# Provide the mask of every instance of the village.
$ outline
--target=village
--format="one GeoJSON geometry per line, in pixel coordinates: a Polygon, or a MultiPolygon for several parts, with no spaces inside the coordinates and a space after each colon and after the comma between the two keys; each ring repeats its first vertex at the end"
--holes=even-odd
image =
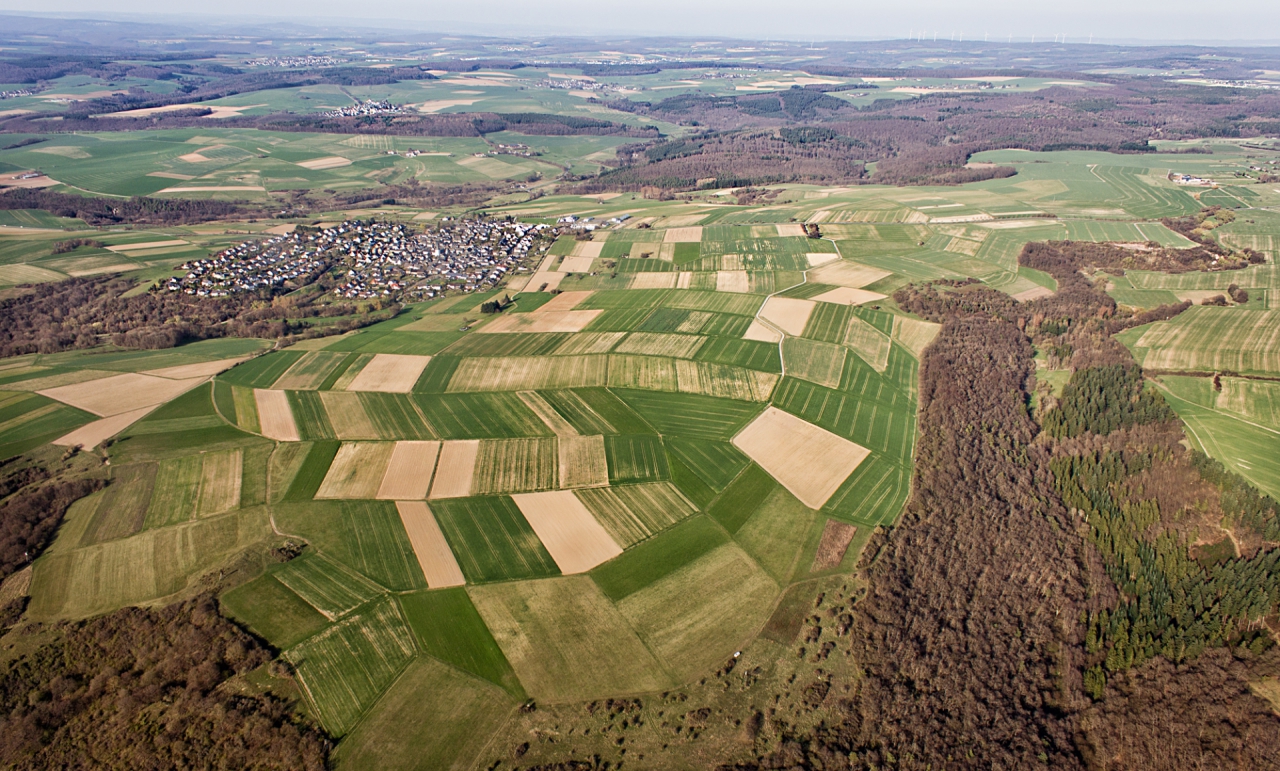
{"type": "Polygon", "coordinates": [[[316,230],[303,228],[265,240],[246,241],[202,260],[191,261],[178,267],[187,275],[168,279],[166,290],[202,297],[224,297],[232,294],[308,284],[330,268],[346,268],[337,273],[338,284],[330,291],[343,299],[431,299],[451,291],[472,292],[493,288],[512,271],[529,270],[525,264],[533,252],[545,251],[551,240],[534,249],[548,225],[444,218],[439,225],[418,233],[403,223],[353,220],[316,230]]]}
{"type": "Polygon", "coordinates": [[[355,117],[402,113],[407,111],[407,107],[400,105],[396,105],[387,100],[376,101],[371,99],[363,102],[329,111],[323,114],[328,117],[355,117]]]}

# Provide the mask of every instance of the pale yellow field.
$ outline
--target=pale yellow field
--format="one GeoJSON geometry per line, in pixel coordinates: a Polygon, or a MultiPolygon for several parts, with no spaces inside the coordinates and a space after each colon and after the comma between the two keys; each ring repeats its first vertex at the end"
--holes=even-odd
{"type": "Polygon", "coordinates": [[[604,437],[600,435],[584,436],[574,436],[564,435],[558,437],[558,452],[559,486],[562,489],[582,488],[608,485],[608,472],[604,441],[604,437]]]}
{"type": "Polygon", "coordinates": [[[409,393],[430,361],[430,356],[391,354],[378,353],[362,368],[346,387],[346,391],[363,391],[397,393],[409,393]]]}
{"type": "Polygon", "coordinates": [[[480,445],[479,440],[443,441],[435,473],[428,498],[433,499],[464,497],[470,495],[477,457],[480,445]]]}
{"type": "Polygon", "coordinates": [[[697,335],[644,332],[633,332],[613,350],[618,353],[685,358],[692,358],[708,339],[697,335]]]}
{"type": "Polygon", "coordinates": [[[573,493],[568,491],[550,491],[512,495],[512,498],[563,574],[582,573],[622,553],[622,550],[573,493]]]}
{"type": "Polygon", "coordinates": [[[843,346],[801,338],[788,338],[783,342],[782,351],[786,374],[833,389],[839,388],[843,372],[847,351],[843,346]]]}
{"type": "Polygon", "coordinates": [[[337,379],[332,386],[332,390],[348,390],[350,385],[358,376],[363,369],[373,358],[376,354],[361,354],[352,363],[337,379]]]}
{"type": "Polygon", "coordinates": [[[89,423],[53,441],[54,445],[91,449],[107,439],[119,433],[152,411],[156,406],[149,406],[89,423]]]}
{"type": "Polygon", "coordinates": [[[549,428],[559,437],[576,437],[578,433],[569,422],[562,417],[544,398],[534,391],[521,391],[516,394],[539,418],[549,428]]]}
{"type": "Polygon", "coordinates": [[[352,160],[338,156],[330,156],[299,162],[296,165],[311,170],[323,170],[343,167],[351,164],[352,160]]]}
{"type": "Polygon", "coordinates": [[[734,445],[755,461],[809,508],[819,509],[869,454],[868,450],[850,441],[771,406],[732,439],[734,445]]]}
{"type": "Polygon", "coordinates": [[[602,332],[588,333],[584,332],[572,335],[553,351],[554,356],[602,354],[607,353],[620,341],[626,336],[627,332],[602,332]]]}
{"type": "Polygon", "coordinates": [[[780,297],[769,297],[759,313],[759,317],[783,332],[797,337],[802,335],[815,305],[814,301],[780,297]]]}
{"type": "Polygon", "coordinates": [[[395,447],[395,443],[377,442],[354,442],[342,444],[316,494],[316,499],[371,499],[376,497],[395,447]]]}
{"type": "Polygon", "coordinates": [[[247,359],[243,358],[238,358],[183,365],[153,370],[143,371],[141,374],[180,380],[185,379],[212,377],[247,359]]]}
{"type": "Polygon", "coordinates": [[[585,273],[590,272],[594,261],[592,257],[576,256],[569,256],[564,258],[559,266],[559,272],[564,273],[585,273]]]}
{"type": "Polygon", "coordinates": [[[365,411],[357,393],[337,391],[321,391],[319,396],[337,438],[343,440],[378,439],[379,434],[365,411]]]}
{"type": "Polygon", "coordinates": [[[242,480],[243,455],[240,449],[226,451],[207,453],[202,456],[202,473],[197,510],[200,516],[211,516],[235,509],[239,506],[242,480]]]}
{"type": "Polygon", "coordinates": [[[561,292],[548,302],[531,312],[536,315],[541,314],[570,311],[595,293],[591,290],[584,291],[571,291],[561,292]]]}
{"type": "Polygon", "coordinates": [[[427,582],[428,587],[432,589],[465,585],[465,579],[445,538],[428,505],[421,501],[397,501],[397,509],[427,582]]]}
{"type": "Polygon", "coordinates": [[[667,230],[664,236],[664,243],[697,243],[701,242],[703,229],[700,225],[690,227],[676,227],[667,230]]]}
{"type": "Polygon", "coordinates": [[[892,333],[893,339],[905,347],[919,358],[925,348],[930,344],[940,331],[941,325],[935,323],[911,319],[901,316],[895,316],[892,333]]]}
{"type": "Polygon", "coordinates": [[[776,374],[707,362],[675,360],[677,387],[680,392],[749,401],[767,402],[780,377],[776,374]]]}
{"type": "Polygon", "coordinates": [[[860,305],[866,303],[885,299],[886,295],[866,290],[846,287],[839,287],[812,297],[813,301],[840,304],[860,305]]]}
{"type": "Polygon", "coordinates": [[[434,441],[396,441],[375,498],[383,500],[421,500],[427,497],[441,443],[434,441]]]}
{"type": "Polygon", "coordinates": [[[853,288],[860,288],[866,286],[890,275],[888,271],[841,260],[810,271],[807,278],[811,282],[853,288]]]}
{"type": "Polygon", "coordinates": [[[576,242],[572,251],[571,256],[592,259],[600,257],[605,244],[604,240],[593,240],[591,241],[582,241],[576,242]]]}
{"type": "MultiPolygon", "coordinates": [[[[1054,292],[1046,287],[1038,286],[1012,295],[1012,298],[1020,302],[1026,302],[1047,297],[1053,296],[1054,292]]],[[[1179,299],[1188,299],[1180,296],[1179,299]]],[[[1216,294],[1223,294],[1219,292],[1216,294]]]]}
{"type": "Polygon", "coordinates": [[[679,274],[671,272],[642,272],[632,274],[628,289],[661,289],[678,288],[678,280],[680,276],[689,274],[679,274]]]}
{"type": "Polygon", "coordinates": [[[181,379],[177,380],[133,373],[127,373],[93,381],[40,390],[36,393],[104,417],[108,417],[169,401],[206,380],[202,377],[181,379]]]}
{"type": "Polygon", "coordinates": [[[837,261],[841,258],[838,254],[830,253],[809,253],[805,255],[810,268],[815,268],[833,262],[837,261]]]}
{"type": "Polygon", "coordinates": [[[793,224],[778,224],[775,226],[777,236],[782,237],[805,236],[806,234],[803,225],[798,222],[793,224]]]}
{"type": "Polygon", "coordinates": [[[778,343],[783,337],[781,333],[757,320],[753,320],[743,336],[743,339],[772,343],[778,343]]]}
{"type": "Polygon", "coordinates": [[[676,282],[675,288],[680,289],[687,289],[691,288],[693,276],[693,272],[683,271],[678,274],[676,282]]]}
{"type": "Polygon", "coordinates": [[[261,432],[264,437],[281,441],[300,441],[300,436],[285,392],[260,389],[255,389],[254,394],[261,432]]]}
{"type": "MultiPolygon", "coordinates": [[[[99,380],[117,375],[115,372],[100,370],[74,370],[51,375],[14,382],[4,386],[6,390],[15,391],[30,391],[39,392],[43,390],[74,384],[99,380]]],[[[39,368],[43,370],[48,368],[39,368]]]]}
{"type": "Polygon", "coordinates": [[[872,325],[856,316],[852,316],[844,333],[843,344],[851,349],[860,357],[878,371],[882,373],[886,369],[891,348],[891,339],[872,325]]]}
{"type": "Polygon", "coordinates": [[[608,383],[609,387],[634,388],[645,390],[662,390],[671,391],[678,390],[675,366],[673,360],[653,357],[613,355],[610,362],[608,383]]]}
{"type": "Polygon", "coordinates": [[[744,270],[721,270],[716,272],[716,291],[723,292],[746,293],[750,292],[750,281],[748,273],[744,270]]]}
{"type": "Polygon", "coordinates": [[[602,310],[558,311],[547,312],[544,307],[539,312],[505,315],[478,329],[476,333],[536,333],[559,332],[577,333],[581,331],[603,312],[602,310]]]}
{"type": "Polygon", "coordinates": [[[608,356],[563,356],[559,357],[496,357],[463,359],[450,379],[447,391],[454,392],[531,390],[544,388],[601,386],[606,385],[608,378],[608,356]]]}

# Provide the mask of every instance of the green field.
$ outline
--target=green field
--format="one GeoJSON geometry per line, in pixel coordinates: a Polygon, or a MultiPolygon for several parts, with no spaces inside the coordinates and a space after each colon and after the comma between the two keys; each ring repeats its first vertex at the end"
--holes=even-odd
{"type": "Polygon", "coordinates": [[[460,566],[469,583],[523,579],[557,575],[560,571],[511,499],[505,496],[454,499],[432,502],[431,507],[460,566]]]}

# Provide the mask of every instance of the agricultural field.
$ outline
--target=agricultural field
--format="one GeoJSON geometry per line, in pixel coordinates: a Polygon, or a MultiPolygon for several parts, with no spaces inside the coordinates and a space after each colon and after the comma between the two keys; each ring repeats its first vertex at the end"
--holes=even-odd
{"type": "MultiPolygon", "coordinates": [[[[53,444],[103,454],[110,486],[73,506],[53,547],[33,567],[30,618],[52,622],[186,596],[229,570],[221,600],[229,614],[284,653],[304,710],[338,740],[338,767],[387,763],[467,767],[526,698],[551,710],[586,701],[660,693],[696,682],[739,652],[756,657],[810,610],[791,608],[798,587],[847,573],[877,528],[894,526],[911,490],[920,358],[940,328],[902,311],[891,296],[910,281],[974,278],[1021,301],[1057,291],[1052,278],[1016,264],[1026,242],[1059,239],[1189,246],[1158,218],[1194,213],[1201,204],[1142,155],[1003,151],[975,158],[1015,166],[1015,177],[944,188],[784,186],[768,207],[737,206],[703,193],[665,202],[634,195],[560,195],[491,202],[486,213],[551,224],[567,215],[601,223],[589,240],[561,234],[543,264],[500,290],[515,302],[496,315],[481,312],[482,297],[460,294],[406,306],[397,318],[346,334],[277,348],[269,341],[220,339],[155,352],[101,349],[0,360],[0,447],[7,457],[53,444]],[[414,758],[391,735],[430,745],[414,758]],[[292,560],[275,557],[285,542],[306,545],[292,560]]],[[[523,177],[553,162],[584,169],[622,143],[610,137],[520,137],[545,151],[539,160],[484,156],[484,139],[319,135],[229,129],[79,136],[0,153],[0,163],[40,167],[65,185],[114,194],[257,196],[283,189],[356,188],[370,179],[466,182],[523,177]]],[[[1273,261],[1229,274],[1128,272],[1105,280],[1117,303],[1144,308],[1243,286],[1249,302],[1191,310],[1120,335],[1185,422],[1192,441],[1274,496],[1280,487],[1280,390],[1270,381],[1224,375],[1220,392],[1209,387],[1214,372],[1280,378],[1273,235],[1241,217],[1221,237],[1267,253],[1273,261]]],[[[220,243],[189,228],[103,232],[104,246],[53,256],[53,243],[82,225],[14,214],[0,225],[30,230],[0,241],[0,286],[116,271],[141,277],[220,243]]],[[[528,86],[545,72],[515,75],[450,74],[439,83],[350,88],[358,98],[413,98],[432,112],[589,105],[585,96],[528,86]]],[[[309,110],[339,99],[328,86],[261,97],[309,110]]],[[[664,70],[663,93],[730,92],[709,78],[690,84],[664,70]]],[[[255,94],[218,101],[253,115],[255,94]]],[[[406,219],[423,213],[387,207],[378,216],[406,219]]]]}

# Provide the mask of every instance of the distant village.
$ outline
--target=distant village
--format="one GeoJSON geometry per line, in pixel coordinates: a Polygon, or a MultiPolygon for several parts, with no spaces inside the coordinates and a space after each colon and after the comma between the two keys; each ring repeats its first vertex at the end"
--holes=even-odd
{"type": "Polygon", "coordinates": [[[362,103],[344,107],[323,113],[326,117],[354,117],[390,114],[400,114],[406,112],[408,108],[403,105],[396,105],[387,100],[376,101],[371,99],[362,103]]]}
{"type": "MultiPolygon", "coordinates": [[[[339,266],[345,267],[331,293],[345,299],[429,299],[451,292],[475,292],[492,288],[513,272],[528,272],[526,262],[548,225],[447,219],[421,233],[404,224],[355,220],[318,230],[304,229],[265,240],[246,241],[202,260],[194,260],[179,266],[187,275],[169,279],[167,290],[202,297],[222,297],[237,293],[312,282],[319,274],[339,266]]],[[[551,242],[547,239],[537,251],[545,251],[551,242]]]]}
{"type": "Polygon", "coordinates": [[[246,66],[255,67],[301,68],[338,66],[349,63],[346,59],[341,59],[333,57],[308,55],[304,56],[260,57],[243,61],[246,66]]]}

